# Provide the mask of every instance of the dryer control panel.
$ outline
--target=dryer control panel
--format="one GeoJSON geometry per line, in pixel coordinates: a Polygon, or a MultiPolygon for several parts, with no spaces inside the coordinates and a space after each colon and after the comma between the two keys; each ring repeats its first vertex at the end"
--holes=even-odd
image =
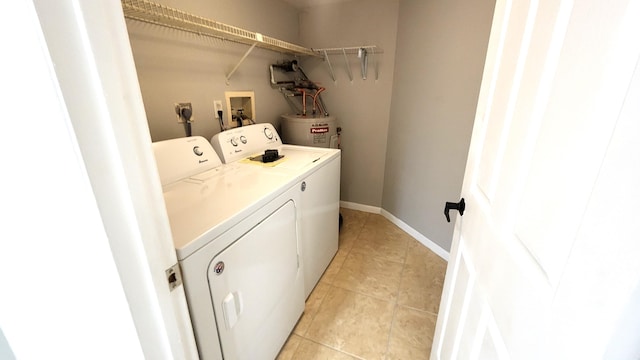
{"type": "Polygon", "coordinates": [[[257,153],[261,153],[268,149],[275,149],[283,145],[280,137],[271,123],[261,123],[240,127],[225,131],[212,136],[211,143],[213,147],[223,163],[229,163],[249,157],[257,153]]]}
{"type": "Polygon", "coordinates": [[[152,143],[152,145],[162,185],[164,186],[174,182],[217,167],[223,164],[209,142],[204,138],[200,136],[189,137],[166,140],[152,143]]]}

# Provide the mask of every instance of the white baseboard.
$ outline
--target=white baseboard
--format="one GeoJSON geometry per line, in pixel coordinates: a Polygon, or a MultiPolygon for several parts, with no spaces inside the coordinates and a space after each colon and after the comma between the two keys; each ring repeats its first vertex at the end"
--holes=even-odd
{"type": "Polygon", "coordinates": [[[366,212],[371,213],[377,214],[381,214],[381,208],[372,206],[349,202],[344,201],[340,201],[340,206],[344,208],[366,212]]]}
{"type": "Polygon", "coordinates": [[[449,252],[445,250],[435,243],[396,217],[387,211],[381,208],[381,215],[383,216],[401,229],[406,232],[414,238],[432,251],[439,256],[448,262],[449,260],[449,252]]]}
{"type": "Polygon", "coordinates": [[[435,243],[387,211],[379,207],[370,206],[351,202],[341,201],[340,206],[344,208],[377,214],[380,214],[394,224],[404,231],[442,258],[447,261],[449,260],[449,252],[445,250],[435,243]]]}

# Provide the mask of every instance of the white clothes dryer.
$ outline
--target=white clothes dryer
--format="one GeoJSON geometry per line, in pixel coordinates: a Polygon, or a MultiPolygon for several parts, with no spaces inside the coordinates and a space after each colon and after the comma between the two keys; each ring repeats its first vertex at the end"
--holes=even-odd
{"type": "Polygon", "coordinates": [[[300,217],[299,205],[302,193],[299,189],[284,186],[288,179],[286,174],[264,172],[254,167],[223,165],[208,141],[200,136],[156,142],[153,146],[162,183],[165,202],[181,271],[200,359],[275,359],[304,309],[304,287],[298,236],[300,217]]]}
{"type": "Polygon", "coordinates": [[[258,168],[262,174],[284,174],[289,188],[298,189],[301,193],[300,214],[300,236],[304,275],[305,299],[310,294],[338,250],[339,223],[340,169],[341,153],[339,149],[321,148],[283,144],[275,128],[268,122],[228,130],[215,135],[211,140],[212,145],[225,164],[241,166],[245,168],[258,168]]]}

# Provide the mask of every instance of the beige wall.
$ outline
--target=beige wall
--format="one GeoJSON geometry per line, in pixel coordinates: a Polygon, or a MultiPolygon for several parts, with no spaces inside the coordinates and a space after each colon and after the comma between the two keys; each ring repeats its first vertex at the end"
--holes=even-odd
{"type": "Polygon", "coordinates": [[[388,138],[388,146],[382,207],[444,249],[449,251],[452,239],[453,223],[446,223],[443,212],[445,201],[458,201],[460,194],[475,111],[495,0],[466,1],[462,0],[402,0],[400,4],[396,64],[388,138]]]}
{"type": "MultiPolygon", "coordinates": [[[[232,77],[228,86],[225,81],[225,76],[238,62],[247,50],[249,46],[199,36],[175,30],[134,21],[127,20],[127,25],[150,130],[153,141],[186,136],[183,125],[177,123],[174,107],[175,102],[192,102],[194,121],[191,134],[209,138],[220,131],[219,123],[214,117],[213,100],[225,100],[224,91],[254,90],[256,98],[256,122],[271,122],[278,126],[280,114],[288,112],[289,106],[281,94],[270,86],[268,67],[273,63],[292,58],[279,53],[257,48],[247,58],[232,77]]],[[[294,43],[299,43],[297,10],[287,4],[277,0],[218,0],[214,1],[202,0],[178,1],[160,0],[156,2],[201,16],[294,43]]]]}
{"type": "Polygon", "coordinates": [[[303,45],[314,48],[359,46],[366,45],[376,45],[385,52],[370,59],[367,80],[362,79],[359,59],[354,55],[349,56],[349,63],[354,79],[352,84],[348,76],[347,69],[342,56],[331,56],[330,60],[334,68],[336,79],[334,84],[325,62],[321,60],[306,59],[303,63],[305,71],[311,79],[320,83],[328,89],[323,94],[323,98],[331,114],[336,116],[342,129],[342,147],[341,200],[378,207],[382,206],[382,196],[390,105],[392,88],[398,14],[398,0],[355,0],[306,9],[300,12],[300,32],[303,45]],[[374,60],[378,65],[379,79],[375,80],[375,69],[374,60]]]}

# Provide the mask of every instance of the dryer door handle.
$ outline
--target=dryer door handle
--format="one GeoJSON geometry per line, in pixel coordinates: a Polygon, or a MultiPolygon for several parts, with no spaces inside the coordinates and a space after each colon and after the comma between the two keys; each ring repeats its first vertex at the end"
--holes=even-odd
{"type": "Polygon", "coordinates": [[[229,294],[224,298],[222,306],[225,322],[227,329],[232,329],[237,322],[242,312],[242,300],[240,292],[234,292],[229,294]]]}

